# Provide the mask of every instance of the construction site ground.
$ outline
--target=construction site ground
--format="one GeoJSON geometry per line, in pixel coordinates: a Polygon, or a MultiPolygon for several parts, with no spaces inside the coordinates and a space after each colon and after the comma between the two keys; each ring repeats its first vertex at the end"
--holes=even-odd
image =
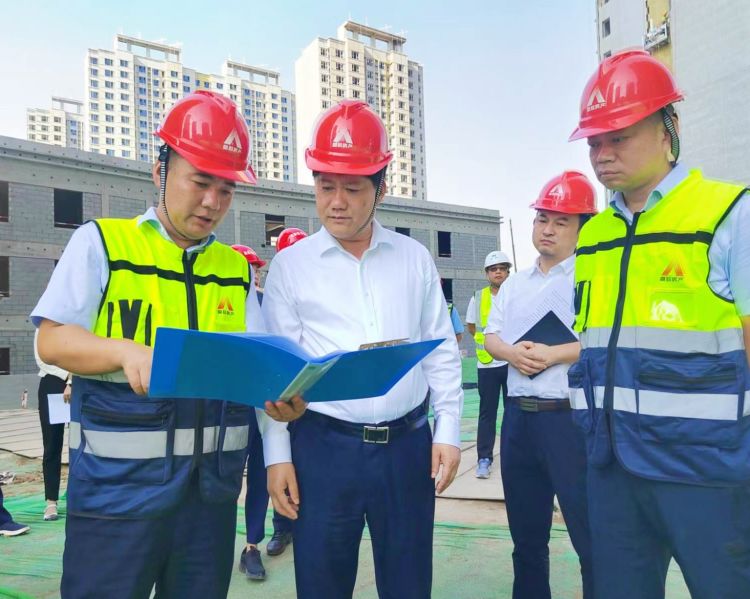
{"type": "MultiPolygon", "coordinates": [[[[511,597],[513,576],[512,549],[499,474],[499,461],[496,456],[491,479],[481,480],[474,478],[476,425],[479,406],[478,392],[472,387],[476,382],[475,360],[464,359],[465,402],[462,423],[462,460],[458,478],[444,496],[437,499],[433,547],[434,560],[433,597],[437,599],[491,599],[511,597]]],[[[61,519],[53,522],[43,522],[42,514],[45,506],[41,465],[41,437],[36,409],[0,411],[0,472],[15,472],[14,482],[3,486],[5,505],[16,521],[31,525],[31,532],[18,537],[0,537],[0,599],[43,599],[59,597],[65,522],[65,498],[60,501],[61,519]]],[[[229,593],[231,599],[273,597],[279,599],[294,599],[294,561],[291,547],[280,556],[270,557],[265,554],[265,541],[261,545],[267,576],[265,581],[249,581],[235,567],[229,593]]],[[[578,559],[569,540],[562,516],[556,511],[550,539],[550,578],[554,599],[573,599],[582,597],[578,559]]],[[[361,546],[355,597],[365,599],[377,598],[369,535],[366,529],[361,546]]],[[[667,599],[686,599],[690,597],[678,566],[672,561],[667,582],[667,599]]],[[[238,559],[245,541],[244,489],[239,502],[235,553],[238,559]]],[[[267,518],[266,541],[272,532],[270,510],[267,518]]],[[[63,466],[63,490],[67,481],[67,466],[63,466]]]]}

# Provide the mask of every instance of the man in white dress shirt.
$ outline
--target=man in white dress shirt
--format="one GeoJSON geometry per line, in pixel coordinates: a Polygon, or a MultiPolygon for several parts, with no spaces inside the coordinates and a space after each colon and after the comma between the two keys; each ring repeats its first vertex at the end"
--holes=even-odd
{"type": "MultiPolygon", "coordinates": [[[[346,100],[322,114],[306,154],[306,164],[314,173],[317,211],[323,228],[274,257],[267,279],[263,309],[269,331],[290,338],[318,356],[339,349],[353,350],[366,343],[406,338],[411,341],[444,338],[444,342],[382,397],[311,404],[303,416],[288,426],[277,422],[263,432],[270,493],[277,511],[296,519],[294,546],[297,594],[306,599],[352,598],[358,563],[358,550],[365,521],[371,535],[379,596],[428,599],[431,593],[434,496],[452,483],[460,458],[459,424],[463,397],[458,350],[436,268],[428,251],[418,242],[383,228],[374,218],[376,207],[385,194],[385,170],[392,157],[383,124],[364,102],[346,100]],[[436,418],[433,436],[422,403],[429,388],[436,418]]],[[[267,403],[269,415],[280,418],[277,408],[267,403]]],[[[352,377],[368,377],[368,372],[351,372],[352,377]]]]}
{"type": "Polygon", "coordinates": [[[566,171],[547,182],[533,206],[537,210],[533,230],[533,243],[540,255],[533,266],[509,278],[494,299],[486,329],[485,348],[494,358],[508,361],[508,397],[501,427],[500,462],[510,531],[514,544],[513,558],[514,576],[513,599],[549,599],[551,595],[549,580],[549,539],[553,510],[553,498],[557,494],[571,539],[580,559],[585,599],[592,598],[591,554],[586,495],[586,458],[583,434],[572,421],[567,375],[568,367],[577,360],[580,350],[578,341],[559,343],[548,330],[543,336],[550,339],[549,343],[522,340],[528,330],[551,310],[560,320],[559,326],[571,327],[574,319],[574,253],[580,227],[596,210],[595,191],[584,174],[574,171],[566,171]]]}

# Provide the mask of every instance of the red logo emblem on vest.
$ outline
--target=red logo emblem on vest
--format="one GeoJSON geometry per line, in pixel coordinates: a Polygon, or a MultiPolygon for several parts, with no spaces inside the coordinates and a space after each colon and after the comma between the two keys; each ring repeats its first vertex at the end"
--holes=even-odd
{"type": "Polygon", "coordinates": [[[683,269],[680,264],[676,261],[671,261],[661,274],[660,281],[665,282],[681,282],[684,278],[684,273],[683,269]]]}
{"type": "Polygon", "coordinates": [[[234,310],[232,305],[230,301],[227,297],[223,297],[220,301],[217,306],[217,314],[229,316],[234,316],[234,310]]]}

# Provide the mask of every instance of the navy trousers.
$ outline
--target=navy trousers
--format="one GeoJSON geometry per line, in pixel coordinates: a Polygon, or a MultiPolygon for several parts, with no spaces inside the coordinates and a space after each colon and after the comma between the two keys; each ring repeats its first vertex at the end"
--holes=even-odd
{"type": "Polygon", "coordinates": [[[2,487],[0,484],[0,526],[8,523],[13,521],[12,517],[8,510],[4,508],[3,503],[3,496],[2,487]]]}
{"type": "Polygon", "coordinates": [[[309,411],[290,426],[292,451],[300,493],[300,511],[294,530],[294,550],[297,592],[299,599],[351,599],[355,585],[362,532],[366,521],[371,535],[377,588],[380,599],[429,599],[431,593],[434,508],[434,483],[431,477],[431,431],[427,423],[384,444],[365,443],[362,439],[334,429],[309,411]]]}
{"type": "Polygon", "coordinates": [[[672,556],[679,565],[693,599],[747,599],[750,595],[750,486],[722,488],[670,483],[645,479],[630,474],[615,460],[603,467],[590,467],[588,475],[590,519],[592,530],[596,599],[664,599],[667,569],[672,556]]]}
{"type": "Polygon", "coordinates": [[[514,572],[513,599],[550,599],[551,593],[549,582],[549,542],[553,511],[553,497],[557,495],[571,540],[580,560],[585,599],[593,598],[593,584],[590,533],[587,512],[586,481],[586,457],[583,434],[574,424],[569,410],[541,412],[524,412],[514,401],[507,401],[501,428],[501,471],[510,530],[514,545],[513,558],[514,572]]]}
{"type": "MultiPolygon", "coordinates": [[[[246,539],[249,544],[258,544],[265,538],[265,522],[269,500],[269,495],[267,489],[267,480],[262,441],[254,411],[252,410],[249,421],[248,461],[247,465],[245,507],[246,539]]],[[[284,533],[292,531],[292,521],[274,511],[273,520],[274,531],[284,533]]]]}
{"type": "Polygon", "coordinates": [[[477,436],[477,449],[478,459],[486,458],[493,461],[493,453],[495,441],[497,424],[497,416],[500,394],[502,393],[504,405],[507,398],[507,384],[508,368],[507,364],[499,367],[477,369],[478,377],[478,391],[480,398],[480,403],[477,436]]]}
{"type": "Polygon", "coordinates": [[[157,518],[133,520],[82,517],[68,514],[66,522],[66,536],[61,587],[61,599],[149,599],[155,585],[155,599],[201,599],[226,597],[232,573],[237,510],[235,502],[212,504],[202,501],[195,480],[182,503],[171,513],[157,518]]]}

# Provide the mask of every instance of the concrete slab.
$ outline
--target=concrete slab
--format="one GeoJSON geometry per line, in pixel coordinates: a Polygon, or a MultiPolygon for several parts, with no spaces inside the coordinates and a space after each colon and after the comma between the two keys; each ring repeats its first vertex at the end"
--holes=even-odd
{"type": "Polygon", "coordinates": [[[497,439],[493,453],[493,463],[489,479],[476,479],[475,470],[477,460],[474,442],[468,447],[462,450],[461,463],[456,477],[451,485],[440,497],[455,499],[472,499],[477,500],[504,501],[504,493],[499,468],[499,439],[497,439]]]}
{"type": "MultiPolygon", "coordinates": [[[[9,451],[18,455],[30,458],[41,458],[43,454],[43,445],[42,436],[37,409],[0,410],[0,450],[9,451]]],[[[66,426],[63,445],[62,462],[68,465],[68,448],[67,444],[68,430],[66,426]]]]}

